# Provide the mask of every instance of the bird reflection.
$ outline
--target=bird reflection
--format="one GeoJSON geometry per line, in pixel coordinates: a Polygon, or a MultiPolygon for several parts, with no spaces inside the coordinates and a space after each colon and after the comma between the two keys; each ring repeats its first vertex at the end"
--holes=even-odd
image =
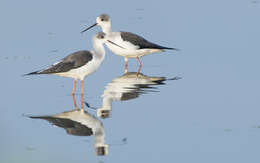
{"type": "Polygon", "coordinates": [[[112,102],[115,101],[124,101],[137,98],[141,94],[152,92],[157,92],[155,86],[165,84],[164,81],[169,80],[176,80],[181,78],[177,77],[171,79],[167,79],[164,77],[162,77],[148,76],[138,72],[128,72],[121,76],[113,79],[112,82],[108,83],[106,86],[102,96],[103,98],[102,107],[98,109],[97,110],[97,116],[102,118],[106,118],[110,117],[110,113],[112,109],[112,102]]]}
{"type": "Polygon", "coordinates": [[[30,118],[37,119],[41,119],[46,120],[52,124],[58,127],[64,128],[66,130],[67,134],[77,136],[94,136],[94,146],[96,153],[96,155],[107,155],[108,153],[108,146],[105,142],[105,131],[102,122],[99,120],[94,116],[88,113],[88,112],[78,108],[76,105],[73,110],[64,112],[57,114],[53,115],[41,116],[29,116],[30,118]]]}

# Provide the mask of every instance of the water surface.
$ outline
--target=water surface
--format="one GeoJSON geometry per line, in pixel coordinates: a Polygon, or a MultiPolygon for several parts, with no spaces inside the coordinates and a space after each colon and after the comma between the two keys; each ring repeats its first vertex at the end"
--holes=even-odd
{"type": "MultiPolygon", "coordinates": [[[[1,88],[0,119],[1,136],[0,143],[0,162],[6,163],[15,162],[119,162],[213,162],[258,163],[259,140],[260,132],[259,104],[260,80],[259,71],[260,5],[255,1],[244,0],[216,1],[207,1],[201,0],[194,2],[168,0],[155,2],[137,1],[127,1],[123,3],[118,1],[91,2],[87,1],[68,2],[60,1],[2,1],[0,7],[1,28],[0,33],[1,52],[0,57],[1,88]],[[123,69],[123,59],[107,51],[106,59],[98,71],[87,78],[84,83],[84,101],[88,103],[91,108],[85,107],[87,114],[100,122],[104,128],[105,134],[105,142],[108,146],[108,154],[104,156],[97,156],[94,148],[95,140],[94,136],[77,136],[68,134],[64,128],[53,125],[46,121],[28,118],[28,116],[50,116],[75,109],[71,95],[73,80],[49,75],[22,77],[22,75],[48,66],[72,52],[84,49],[92,49],[91,38],[100,29],[96,28],[83,35],[79,31],[94,23],[96,16],[102,13],[107,13],[111,16],[114,30],[130,31],[141,35],[149,40],[167,46],[179,48],[180,52],[171,51],[150,55],[142,58],[143,68],[141,72],[145,77],[165,77],[169,79],[176,77],[183,77],[179,80],[167,80],[162,84],[153,84],[148,86],[131,84],[126,87],[115,82],[124,78],[123,69]],[[105,96],[105,102],[112,101],[112,109],[107,117],[99,117],[96,110],[102,108],[105,96]],[[110,92],[110,87],[117,88],[110,92]]],[[[136,60],[130,60],[129,72],[136,72],[138,69],[136,60]]],[[[81,97],[77,94],[75,98],[78,103],[81,97]]]]}

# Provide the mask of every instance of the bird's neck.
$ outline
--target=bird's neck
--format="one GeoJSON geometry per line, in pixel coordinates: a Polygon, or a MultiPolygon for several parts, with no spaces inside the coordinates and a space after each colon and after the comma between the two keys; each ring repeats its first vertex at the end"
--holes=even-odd
{"type": "Polygon", "coordinates": [[[102,33],[103,31],[106,35],[107,34],[111,33],[111,24],[108,24],[102,27],[102,33]]]}
{"type": "Polygon", "coordinates": [[[93,46],[95,55],[95,57],[104,59],[105,53],[105,51],[103,43],[95,42],[93,46]]]}

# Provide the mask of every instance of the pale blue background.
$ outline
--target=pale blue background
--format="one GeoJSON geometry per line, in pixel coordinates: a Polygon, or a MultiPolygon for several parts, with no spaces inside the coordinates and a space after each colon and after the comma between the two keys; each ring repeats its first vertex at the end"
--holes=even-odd
{"type": "MultiPolygon", "coordinates": [[[[89,1],[77,0],[73,1],[51,0],[40,1],[30,0],[17,1],[11,0],[0,0],[0,7],[0,71],[1,77],[0,130],[0,163],[25,162],[89,162],[173,162],[184,163],[188,162],[209,163],[242,163],[246,162],[259,163],[260,139],[260,104],[259,100],[260,92],[259,58],[260,38],[260,0],[199,0],[195,1],[171,0],[149,1],[132,0],[126,1],[89,1]],[[73,109],[71,93],[73,80],[52,76],[38,76],[22,77],[21,75],[48,66],[72,52],[83,49],[92,49],[91,38],[100,29],[96,28],[82,35],[80,31],[95,22],[96,17],[102,13],[106,13],[111,16],[114,30],[122,30],[129,31],[139,34],[152,41],[163,45],[180,48],[181,52],[169,51],[152,55],[142,58],[143,66],[142,72],[147,75],[172,77],[180,75],[183,79],[176,81],[169,81],[163,86],[159,86],[160,93],[151,93],[144,95],[137,99],[123,102],[114,102],[112,118],[103,121],[107,135],[106,140],[108,144],[113,144],[109,148],[109,155],[105,157],[94,156],[92,137],[78,137],[67,135],[63,129],[53,127],[45,121],[28,119],[22,114],[39,115],[53,114],[73,109]],[[128,143],[122,146],[116,145],[127,136],[128,143]]],[[[85,100],[95,107],[100,107],[102,99],[100,97],[104,90],[104,86],[114,78],[123,75],[123,59],[108,51],[106,59],[98,71],[85,80],[85,100]]],[[[131,60],[129,70],[137,71],[137,60],[131,60]]],[[[91,115],[96,113],[90,110],[91,115]]]]}

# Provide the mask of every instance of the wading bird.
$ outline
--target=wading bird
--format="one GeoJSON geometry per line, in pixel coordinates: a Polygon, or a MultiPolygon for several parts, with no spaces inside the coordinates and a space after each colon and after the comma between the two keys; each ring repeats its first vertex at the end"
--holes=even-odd
{"type": "Polygon", "coordinates": [[[25,75],[29,75],[48,74],[58,75],[59,76],[73,78],[74,80],[72,95],[76,94],[75,93],[76,84],[78,79],[81,81],[81,98],[82,108],[83,106],[83,81],[86,76],[96,71],[97,70],[104,59],[105,55],[104,43],[108,42],[106,43],[117,45],[111,41],[107,39],[106,34],[102,32],[98,32],[93,38],[93,46],[94,50],[90,51],[84,50],[75,52],[62,59],[62,60],[45,69],[38,71],[32,72],[25,75]]]}
{"type": "Polygon", "coordinates": [[[140,57],[153,53],[158,52],[162,52],[166,49],[173,50],[179,50],[175,48],[171,48],[159,45],[151,42],[145,39],[144,38],[133,33],[127,32],[112,32],[111,29],[111,21],[110,17],[106,14],[102,14],[96,18],[96,23],[81,32],[82,33],[88,30],[97,25],[101,27],[103,32],[107,35],[108,39],[119,45],[121,47],[106,43],[107,47],[114,53],[116,54],[124,57],[125,67],[125,72],[129,71],[127,70],[128,65],[128,58],[135,58],[137,59],[139,64],[139,69],[138,71],[139,73],[142,66],[141,60],[140,62],[140,57]]]}

